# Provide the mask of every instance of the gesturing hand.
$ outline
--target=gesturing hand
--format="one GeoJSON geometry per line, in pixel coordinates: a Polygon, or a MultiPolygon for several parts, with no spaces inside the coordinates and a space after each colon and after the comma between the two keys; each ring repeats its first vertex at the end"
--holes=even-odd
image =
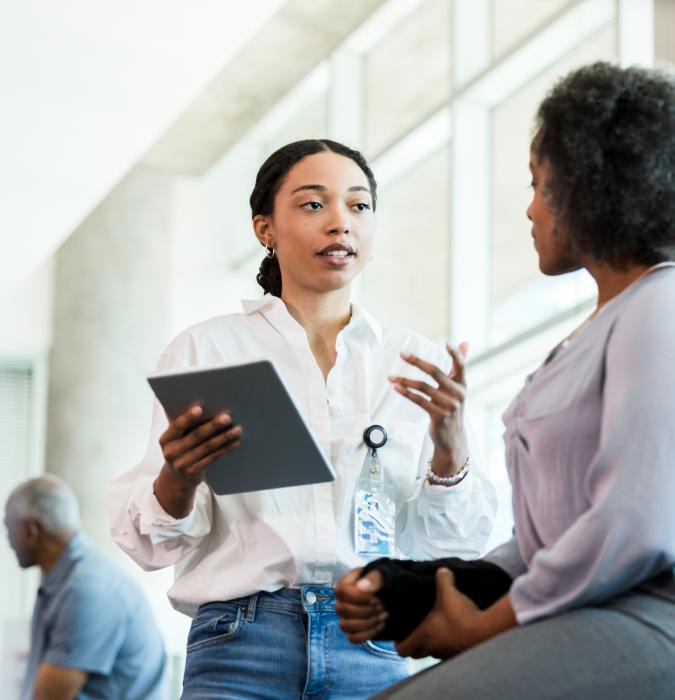
{"type": "Polygon", "coordinates": [[[419,406],[430,415],[430,436],[433,442],[435,450],[433,469],[440,475],[457,471],[462,465],[468,454],[466,437],[464,427],[464,405],[466,394],[465,365],[465,357],[468,351],[468,345],[462,342],[457,350],[448,343],[446,347],[453,360],[452,370],[448,375],[436,366],[413,355],[402,353],[401,357],[409,364],[421,370],[434,382],[435,387],[427,381],[410,379],[400,376],[390,376],[389,380],[400,394],[419,406]]]}
{"type": "Polygon", "coordinates": [[[362,569],[358,568],[351,571],[341,578],[335,587],[336,611],[340,618],[340,628],[345,632],[352,643],[360,643],[369,639],[373,639],[382,628],[388,616],[382,604],[375,594],[382,587],[382,575],[377,571],[373,571],[364,577],[360,577],[362,569]]]}
{"type": "Polygon", "coordinates": [[[437,596],[435,606],[417,628],[404,640],[395,645],[400,656],[409,656],[416,658],[431,656],[441,659],[449,658],[472,646],[478,641],[475,637],[476,628],[475,624],[481,614],[480,610],[472,600],[458,591],[454,584],[454,577],[451,571],[441,567],[436,573],[437,596]]]}

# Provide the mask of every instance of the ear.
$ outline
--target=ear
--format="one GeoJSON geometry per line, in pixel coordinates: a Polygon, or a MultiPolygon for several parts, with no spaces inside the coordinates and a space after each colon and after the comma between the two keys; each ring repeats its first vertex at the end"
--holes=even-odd
{"type": "Polygon", "coordinates": [[[40,538],[41,533],[42,529],[37,521],[33,520],[26,520],[23,524],[24,532],[27,543],[33,544],[37,543],[40,538]]]}
{"type": "Polygon", "coordinates": [[[256,215],[253,219],[253,228],[257,239],[264,247],[275,248],[270,217],[262,215],[256,215]]]}

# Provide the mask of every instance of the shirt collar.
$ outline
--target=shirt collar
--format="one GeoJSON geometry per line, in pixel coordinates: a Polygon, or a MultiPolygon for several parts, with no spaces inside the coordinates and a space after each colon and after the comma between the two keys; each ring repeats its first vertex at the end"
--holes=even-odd
{"type": "Polygon", "coordinates": [[[258,311],[260,311],[269,306],[276,305],[280,303],[283,304],[280,298],[267,293],[262,297],[254,299],[243,299],[241,302],[244,314],[246,315],[250,315],[258,311]]]}
{"type": "MultiPolygon", "coordinates": [[[[382,341],[383,335],[382,329],[380,325],[370,314],[353,302],[351,304],[352,316],[348,325],[344,330],[349,333],[359,329],[365,329],[370,332],[378,343],[382,341]]],[[[278,313],[284,313],[290,317],[284,303],[280,298],[270,294],[266,294],[262,297],[257,299],[252,299],[242,300],[242,306],[245,315],[250,315],[256,312],[261,312],[266,309],[273,309],[278,313]]]]}
{"type": "Polygon", "coordinates": [[[367,329],[373,336],[378,343],[382,342],[383,336],[382,326],[367,312],[356,304],[352,302],[352,317],[348,328],[352,325],[367,329]]]}
{"type": "Polygon", "coordinates": [[[87,537],[83,533],[78,533],[71,538],[63,552],[57,561],[54,567],[46,576],[42,582],[39,591],[42,594],[51,594],[60,588],[68,576],[75,562],[81,559],[90,545],[87,537]]]}

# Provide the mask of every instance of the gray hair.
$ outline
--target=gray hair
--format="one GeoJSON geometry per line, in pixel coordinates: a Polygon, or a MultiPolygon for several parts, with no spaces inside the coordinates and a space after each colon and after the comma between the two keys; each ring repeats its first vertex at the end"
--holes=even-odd
{"type": "Polygon", "coordinates": [[[32,519],[38,522],[44,530],[54,535],[65,536],[72,534],[80,530],[80,519],[78,502],[72,490],[64,480],[52,474],[45,474],[40,477],[31,479],[22,483],[13,490],[7,499],[6,508],[14,517],[22,519],[32,519]]]}

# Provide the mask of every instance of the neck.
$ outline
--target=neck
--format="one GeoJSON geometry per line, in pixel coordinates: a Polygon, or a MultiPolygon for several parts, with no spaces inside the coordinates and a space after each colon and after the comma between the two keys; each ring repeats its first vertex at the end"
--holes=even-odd
{"type": "Polygon", "coordinates": [[[605,263],[589,263],[586,267],[595,280],[598,287],[598,293],[597,308],[599,309],[638,279],[648,270],[650,266],[643,264],[638,264],[632,265],[623,270],[618,270],[605,263]]]}
{"type": "Polygon", "coordinates": [[[289,312],[305,330],[310,348],[325,380],[337,360],[336,339],[340,331],[348,324],[351,313],[349,298],[349,287],[329,293],[299,290],[284,286],[282,293],[282,298],[289,312]]]}
{"type": "Polygon", "coordinates": [[[54,568],[67,547],[71,537],[62,538],[54,535],[45,535],[39,554],[37,562],[45,576],[54,568]]]}
{"type": "Polygon", "coordinates": [[[281,297],[291,315],[310,335],[325,337],[335,337],[349,322],[351,311],[348,287],[328,293],[322,292],[302,292],[288,288],[284,285],[281,297]]]}

